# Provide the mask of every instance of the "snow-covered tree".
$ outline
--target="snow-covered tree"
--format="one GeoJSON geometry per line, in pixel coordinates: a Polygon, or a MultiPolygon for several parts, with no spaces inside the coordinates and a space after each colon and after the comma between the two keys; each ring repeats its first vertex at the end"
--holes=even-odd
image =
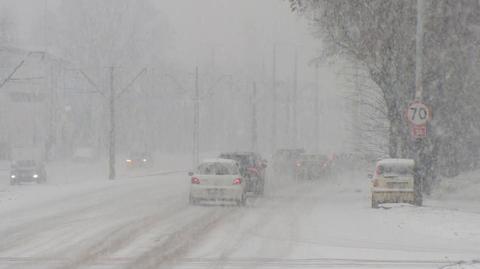
{"type": "MultiPolygon", "coordinates": [[[[290,0],[292,9],[310,18],[313,33],[322,40],[326,47],[326,55],[341,55],[348,59],[360,64],[379,89],[384,102],[386,117],[389,123],[388,142],[388,151],[391,157],[412,157],[418,148],[409,137],[408,127],[403,117],[403,113],[409,101],[414,99],[416,22],[417,14],[417,0],[360,0],[356,1],[340,0],[290,0]]],[[[423,51],[425,56],[423,73],[424,101],[433,108],[434,119],[429,128],[429,137],[422,144],[424,157],[422,162],[428,175],[440,163],[448,163],[450,167],[458,168],[462,155],[478,155],[478,125],[473,119],[479,115],[478,101],[480,96],[477,77],[479,48],[478,43],[479,1],[467,0],[458,1],[448,0],[426,1],[423,51]],[[439,154],[439,152],[450,152],[447,154],[439,154]]]]}

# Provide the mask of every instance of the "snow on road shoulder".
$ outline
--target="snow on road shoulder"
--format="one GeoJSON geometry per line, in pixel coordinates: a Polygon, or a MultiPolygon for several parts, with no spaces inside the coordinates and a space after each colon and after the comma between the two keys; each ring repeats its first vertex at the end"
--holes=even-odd
{"type": "Polygon", "coordinates": [[[435,207],[445,207],[450,209],[480,213],[480,171],[476,170],[460,174],[459,176],[452,178],[442,178],[434,188],[431,197],[427,197],[427,206],[429,205],[435,207]]]}

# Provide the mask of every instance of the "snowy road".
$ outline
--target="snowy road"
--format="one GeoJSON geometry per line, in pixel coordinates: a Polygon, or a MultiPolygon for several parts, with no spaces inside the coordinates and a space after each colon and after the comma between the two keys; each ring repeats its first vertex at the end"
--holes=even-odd
{"type": "Polygon", "coordinates": [[[188,179],[183,172],[149,177],[131,178],[111,182],[103,180],[64,184],[30,185],[3,187],[0,193],[0,268],[243,268],[477,268],[467,262],[480,258],[480,214],[474,210],[449,209],[440,202],[432,201],[434,205],[421,208],[402,206],[376,210],[369,208],[368,186],[348,173],[337,179],[307,182],[295,182],[288,180],[270,179],[266,195],[260,198],[249,197],[248,207],[206,205],[202,206],[188,206],[188,179]]]}

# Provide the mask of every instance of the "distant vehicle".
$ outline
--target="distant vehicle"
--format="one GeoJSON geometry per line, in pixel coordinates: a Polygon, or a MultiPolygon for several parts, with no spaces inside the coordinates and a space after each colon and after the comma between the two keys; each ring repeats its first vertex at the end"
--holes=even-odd
{"type": "Polygon", "coordinates": [[[411,159],[384,159],[377,162],[374,175],[369,175],[372,179],[371,196],[371,208],[378,208],[381,203],[409,203],[421,206],[422,202],[421,197],[418,197],[415,190],[415,182],[416,178],[415,173],[415,162],[411,159]]]}
{"type": "Polygon", "coordinates": [[[300,155],[305,153],[305,149],[278,149],[273,156],[273,169],[276,176],[283,176],[294,177],[295,173],[296,163],[300,155]]]}
{"type": "Polygon", "coordinates": [[[147,152],[131,152],[128,156],[125,161],[127,168],[147,168],[152,166],[153,164],[153,159],[151,154],[147,152]]]}
{"type": "Polygon", "coordinates": [[[333,163],[333,158],[326,155],[320,154],[301,154],[296,162],[295,173],[295,177],[298,179],[310,179],[308,180],[316,179],[327,174],[332,167],[333,163]]]}
{"type": "Polygon", "coordinates": [[[246,204],[246,183],[240,172],[239,166],[237,162],[229,159],[210,159],[202,162],[198,167],[195,172],[190,172],[191,180],[189,200],[190,204],[196,204],[201,201],[232,201],[237,203],[237,205],[242,206],[246,204]]]}
{"type": "Polygon", "coordinates": [[[46,171],[44,166],[41,162],[33,160],[17,160],[12,163],[10,177],[10,184],[13,185],[19,184],[23,182],[36,182],[40,184],[47,182],[47,176],[46,171]]]}
{"type": "Polygon", "coordinates": [[[73,154],[72,159],[77,162],[92,162],[96,161],[97,157],[97,152],[95,148],[91,147],[79,147],[75,149],[73,154]]]}
{"type": "Polygon", "coordinates": [[[252,192],[258,195],[262,195],[264,193],[265,181],[265,177],[267,164],[265,160],[257,153],[251,152],[232,152],[228,153],[221,153],[218,158],[235,160],[240,166],[240,171],[241,175],[245,178],[247,186],[246,185],[247,192],[252,192]]]}

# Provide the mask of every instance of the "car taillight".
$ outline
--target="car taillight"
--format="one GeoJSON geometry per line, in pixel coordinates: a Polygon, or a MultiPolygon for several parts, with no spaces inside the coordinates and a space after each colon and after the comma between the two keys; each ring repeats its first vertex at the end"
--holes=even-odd
{"type": "Polygon", "coordinates": [[[373,181],[373,185],[374,187],[378,187],[379,184],[377,179],[374,179],[373,181]]]}
{"type": "Polygon", "coordinates": [[[240,185],[242,182],[241,178],[237,178],[233,180],[233,185],[240,185]]]}
{"type": "Polygon", "coordinates": [[[194,184],[200,184],[200,179],[196,177],[192,177],[191,179],[191,183],[194,184]]]}

